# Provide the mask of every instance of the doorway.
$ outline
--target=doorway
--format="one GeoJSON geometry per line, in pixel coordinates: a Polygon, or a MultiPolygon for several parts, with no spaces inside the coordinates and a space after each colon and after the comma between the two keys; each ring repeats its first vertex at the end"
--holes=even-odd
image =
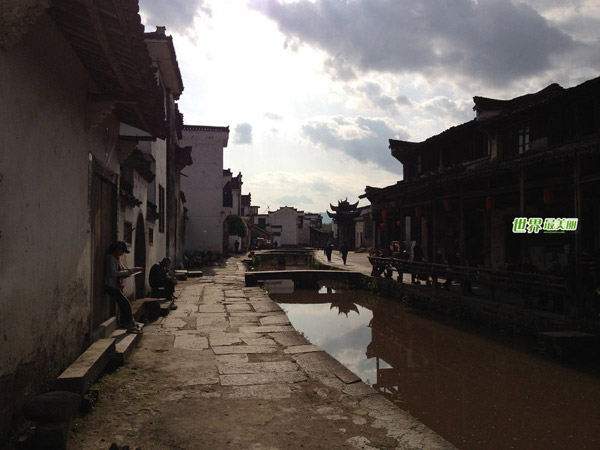
{"type": "Polygon", "coordinates": [[[145,284],[146,272],[146,253],[145,230],[145,225],[143,217],[141,213],[139,213],[136,225],[135,233],[134,256],[134,265],[137,267],[141,267],[145,270],[135,277],[135,288],[136,298],[141,298],[146,297],[146,288],[145,284]]]}
{"type": "Polygon", "coordinates": [[[104,270],[106,253],[111,243],[116,240],[116,223],[117,207],[116,186],[110,181],[95,172],[92,179],[91,211],[92,215],[93,253],[93,265],[92,308],[92,331],[114,314],[114,304],[109,301],[104,289],[104,270]]]}

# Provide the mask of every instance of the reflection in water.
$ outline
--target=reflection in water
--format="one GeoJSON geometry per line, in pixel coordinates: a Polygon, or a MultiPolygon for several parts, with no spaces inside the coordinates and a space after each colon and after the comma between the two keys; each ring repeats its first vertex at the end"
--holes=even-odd
{"type": "Polygon", "coordinates": [[[596,377],[515,348],[498,336],[493,339],[430,320],[415,314],[388,300],[372,297],[364,291],[347,291],[342,294],[318,294],[314,291],[297,291],[293,294],[271,294],[286,311],[293,325],[313,343],[323,348],[385,396],[461,449],[527,449],[598,449],[600,444],[600,379],[596,377]]]}

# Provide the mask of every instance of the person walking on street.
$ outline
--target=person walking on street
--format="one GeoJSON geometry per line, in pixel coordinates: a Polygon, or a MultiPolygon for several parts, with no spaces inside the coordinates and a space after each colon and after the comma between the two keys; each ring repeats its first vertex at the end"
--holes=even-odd
{"type": "Polygon", "coordinates": [[[344,265],[346,265],[348,252],[349,251],[348,248],[347,244],[344,242],[341,247],[340,250],[342,257],[342,258],[344,265]]]}
{"type": "Polygon", "coordinates": [[[127,244],[123,241],[119,241],[112,244],[109,248],[105,261],[105,272],[104,285],[106,291],[116,303],[119,309],[122,322],[126,324],[128,332],[137,333],[141,333],[143,325],[135,320],[132,311],[132,307],[130,302],[123,292],[124,285],[122,280],[144,270],[140,267],[128,268],[124,267],[119,258],[125,253],[130,253],[127,244]]]}
{"type": "Polygon", "coordinates": [[[331,262],[331,258],[333,249],[333,245],[330,243],[329,243],[325,246],[324,251],[327,257],[328,262],[331,262]]]}

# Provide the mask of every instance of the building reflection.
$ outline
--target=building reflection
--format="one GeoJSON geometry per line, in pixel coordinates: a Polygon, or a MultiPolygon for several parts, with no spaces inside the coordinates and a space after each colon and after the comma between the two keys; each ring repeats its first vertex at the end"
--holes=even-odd
{"type": "Polygon", "coordinates": [[[594,448],[600,440],[600,431],[591,424],[600,423],[600,380],[596,378],[473,334],[411,314],[383,301],[373,308],[373,316],[370,325],[372,336],[366,352],[367,358],[376,358],[377,380],[373,388],[462,449],[505,449],[594,448]]]}

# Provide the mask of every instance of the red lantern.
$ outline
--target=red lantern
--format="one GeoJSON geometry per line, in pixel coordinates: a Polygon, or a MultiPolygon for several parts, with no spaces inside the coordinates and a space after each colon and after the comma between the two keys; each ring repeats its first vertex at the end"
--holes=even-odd
{"type": "Polygon", "coordinates": [[[380,225],[380,226],[381,229],[385,229],[387,226],[388,225],[384,222],[383,221],[380,225]]]}
{"type": "Polygon", "coordinates": [[[381,214],[382,219],[387,219],[388,215],[388,213],[386,209],[382,209],[381,214]]]}
{"type": "Polygon", "coordinates": [[[402,221],[400,220],[399,219],[396,223],[396,224],[399,229],[402,225],[402,221]]]}
{"type": "Polygon", "coordinates": [[[543,200],[544,204],[548,206],[554,202],[554,192],[552,188],[548,187],[544,189],[543,194],[543,200]]]}
{"type": "Polygon", "coordinates": [[[415,216],[418,218],[422,217],[422,208],[419,206],[418,205],[415,209],[415,216]]]}
{"type": "Polygon", "coordinates": [[[495,209],[495,201],[494,197],[489,196],[487,197],[486,198],[485,204],[486,206],[486,210],[491,212],[492,211],[495,209]]]}
{"type": "Polygon", "coordinates": [[[444,199],[443,203],[444,209],[447,213],[450,213],[452,210],[452,201],[449,199],[444,199]]]}

